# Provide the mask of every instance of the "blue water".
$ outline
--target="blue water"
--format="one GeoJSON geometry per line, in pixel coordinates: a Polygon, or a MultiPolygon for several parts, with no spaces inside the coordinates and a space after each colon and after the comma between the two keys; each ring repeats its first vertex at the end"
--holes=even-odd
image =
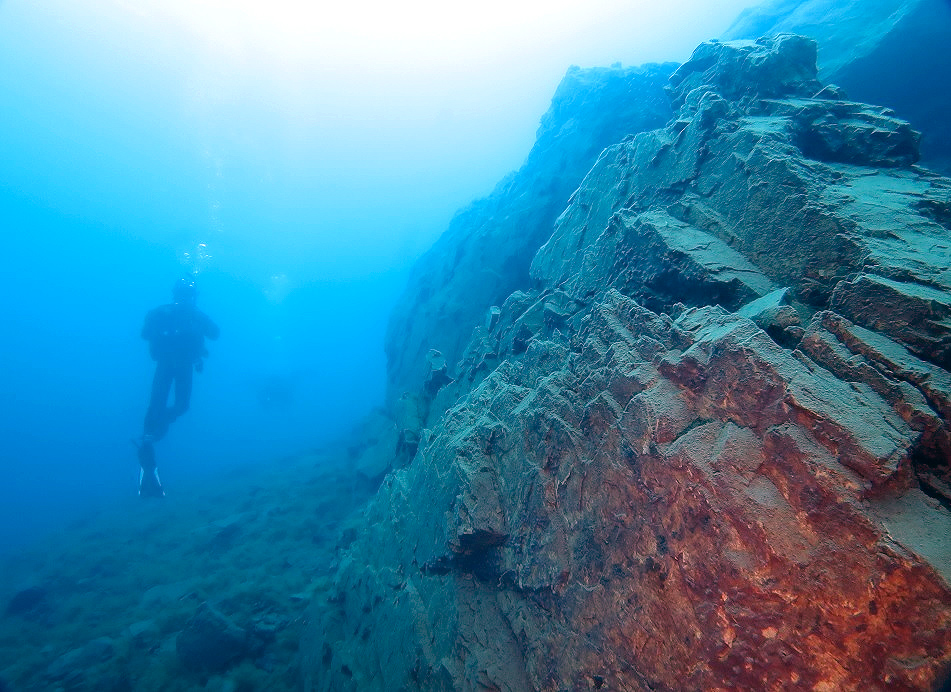
{"type": "MultiPolygon", "coordinates": [[[[333,438],[383,399],[385,321],[412,263],[444,229],[455,210],[487,192],[528,154],[538,121],[567,66],[684,59],[695,44],[725,28],[745,1],[712,8],[688,1],[677,12],[609,2],[591,7],[591,16],[559,26],[550,12],[541,24],[523,11],[524,26],[508,26],[496,36],[475,35],[459,54],[449,55],[455,37],[428,46],[422,33],[400,44],[342,44],[339,56],[287,50],[227,31],[228,21],[187,26],[154,9],[162,3],[0,1],[0,218],[3,336],[0,340],[0,551],[15,546],[82,513],[135,495],[137,467],[130,439],[140,433],[153,366],[139,332],[146,311],[170,300],[171,285],[183,274],[197,277],[200,307],[222,327],[201,375],[197,375],[190,409],[156,448],[163,479],[170,491],[185,478],[214,478],[243,463],[269,464],[333,438]]],[[[304,4],[275,4],[290,17],[304,4]]]]}

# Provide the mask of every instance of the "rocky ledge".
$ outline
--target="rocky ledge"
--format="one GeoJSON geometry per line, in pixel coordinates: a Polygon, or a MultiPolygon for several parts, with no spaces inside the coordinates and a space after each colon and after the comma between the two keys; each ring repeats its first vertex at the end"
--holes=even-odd
{"type": "Polygon", "coordinates": [[[732,39],[751,39],[776,33],[801,33],[819,40],[819,78],[840,85],[852,98],[892,107],[923,133],[922,160],[931,168],[951,175],[951,130],[947,126],[951,100],[951,90],[935,86],[937,76],[951,74],[951,53],[946,48],[951,29],[951,4],[946,0],[877,0],[872,4],[865,0],[765,0],[742,14],[721,38],[732,39]]]}
{"type": "Polygon", "coordinates": [[[615,66],[609,68],[569,69],[554,95],[550,109],[542,119],[535,144],[523,167],[499,183],[490,196],[457,213],[448,230],[414,267],[408,288],[395,308],[385,342],[390,406],[405,392],[417,390],[429,373],[426,355],[435,347],[453,364],[461,357],[473,325],[480,321],[487,306],[504,301],[512,291],[529,287],[529,265],[537,250],[550,237],[552,225],[570,195],[604,149],[626,135],[663,126],[672,113],[663,87],[677,65],[671,63],[630,68],[615,66]]]}
{"type": "Polygon", "coordinates": [[[704,44],[668,81],[673,116],[665,128],[630,136],[603,151],[531,263],[531,284],[492,307],[455,364],[431,353],[429,386],[413,394],[427,404],[403,436],[416,438],[404,466],[386,476],[353,543],[338,556],[331,596],[311,607],[304,665],[307,689],[928,690],[939,682],[951,659],[951,182],[916,165],[919,135],[887,109],[853,102],[817,79],[815,42],[784,34],[766,40],[704,44]]]}

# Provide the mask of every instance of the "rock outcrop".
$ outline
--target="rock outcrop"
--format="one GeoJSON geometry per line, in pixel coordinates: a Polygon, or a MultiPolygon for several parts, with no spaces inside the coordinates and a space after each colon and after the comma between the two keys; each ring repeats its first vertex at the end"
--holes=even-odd
{"type": "Polygon", "coordinates": [[[45,588],[36,586],[25,588],[15,593],[9,601],[5,610],[5,615],[28,616],[44,606],[49,594],[45,588]]]}
{"type": "Polygon", "coordinates": [[[192,670],[217,672],[225,670],[236,661],[254,654],[261,646],[261,638],[255,631],[239,627],[208,603],[204,601],[176,637],[176,651],[181,662],[185,667],[192,670]]]}
{"type": "Polygon", "coordinates": [[[426,354],[435,348],[453,365],[460,357],[473,325],[481,320],[486,307],[500,303],[513,291],[529,287],[528,267],[537,249],[548,239],[554,219],[564,210],[568,198],[603,149],[626,135],[661,127],[670,118],[670,106],[662,90],[676,63],[631,68],[570,68],[559,86],[539,127],[536,143],[522,168],[500,183],[490,196],[457,213],[445,235],[417,262],[405,293],[392,314],[385,345],[388,363],[388,400],[391,406],[405,392],[415,392],[427,377],[426,354]]]}
{"type": "Polygon", "coordinates": [[[951,55],[946,47],[951,32],[951,4],[945,0],[877,0],[873,3],[861,0],[772,0],[745,12],[724,35],[725,39],[754,39],[761,36],[784,32],[804,34],[817,40],[819,45],[819,73],[822,80],[841,86],[853,99],[890,106],[924,133],[921,156],[928,166],[951,175],[951,131],[947,126],[951,103],[951,91],[943,86],[947,75],[951,74],[951,55]]]}
{"type": "MultiPolygon", "coordinates": [[[[531,262],[531,280],[475,321],[458,363],[414,355],[441,379],[425,398],[412,458],[385,479],[366,511],[363,528],[340,554],[330,599],[312,604],[304,650],[305,689],[929,690],[951,663],[951,375],[951,182],[917,165],[919,134],[887,109],[849,101],[817,79],[815,41],[783,34],[763,40],[704,44],[670,78],[667,91],[675,112],[666,127],[625,137],[602,152],[531,262]]],[[[465,239],[455,240],[459,258],[468,257],[465,239]]]]}

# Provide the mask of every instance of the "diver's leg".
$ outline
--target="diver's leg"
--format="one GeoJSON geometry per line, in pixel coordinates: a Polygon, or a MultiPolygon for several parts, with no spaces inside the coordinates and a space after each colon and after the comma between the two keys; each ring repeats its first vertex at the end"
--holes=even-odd
{"type": "Polygon", "coordinates": [[[166,364],[157,363],[148,408],[146,413],[142,441],[136,443],[138,448],[138,461],[141,468],[139,478],[139,496],[144,497],[163,497],[164,493],[158,475],[153,442],[165,435],[167,428],[166,404],[172,381],[171,371],[166,364]]]}
{"type": "Polygon", "coordinates": [[[192,364],[190,363],[177,369],[175,377],[175,399],[173,407],[169,411],[169,420],[174,420],[185,413],[189,408],[193,379],[193,373],[192,364]]]}
{"type": "Polygon", "coordinates": [[[161,439],[167,431],[169,421],[167,407],[167,403],[174,375],[173,369],[166,363],[161,362],[157,363],[152,385],[150,400],[144,423],[144,435],[153,441],[161,439]]]}
{"type": "Polygon", "coordinates": [[[154,449],[154,442],[162,438],[167,431],[169,421],[167,407],[167,403],[175,371],[166,363],[159,361],[156,366],[149,403],[144,422],[142,442],[138,443],[138,460],[141,468],[139,480],[139,496],[144,497],[164,497],[165,494],[159,479],[154,449]]]}

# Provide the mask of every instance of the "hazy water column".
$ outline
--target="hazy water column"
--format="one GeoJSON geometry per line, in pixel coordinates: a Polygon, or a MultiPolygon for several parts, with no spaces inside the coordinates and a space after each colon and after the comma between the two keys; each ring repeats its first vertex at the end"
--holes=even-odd
{"type": "Polygon", "coordinates": [[[138,333],[145,311],[168,300],[171,283],[184,271],[199,270],[202,306],[223,328],[197,384],[191,412],[178,422],[159,452],[170,492],[178,475],[214,474],[247,460],[269,461],[343,427],[380,398],[383,379],[382,337],[386,316],[409,265],[446,226],[453,213],[520,165],[531,145],[537,123],[567,66],[683,59],[698,41],[722,32],[742,4],[687,2],[662,6],[614,2],[529,4],[506,2],[474,6],[410,3],[358,15],[347,4],[314,11],[308,3],[228,3],[6,0],[0,4],[0,226],[3,248],[5,338],[0,343],[5,386],[0,401],[0,542],[41,525],[55,525],[78,507],[116,501],[134,491],[135,464],[129,439],[140,431],[152,365],[138,333]],[[295,380],[293,406],[262,408],[257,391],[276,369],[295,380]],[[268,294],[277,276],[287,277],[280,301],[268,294]],[[194,263],[200,242],[211,257],[194,263]]]}

